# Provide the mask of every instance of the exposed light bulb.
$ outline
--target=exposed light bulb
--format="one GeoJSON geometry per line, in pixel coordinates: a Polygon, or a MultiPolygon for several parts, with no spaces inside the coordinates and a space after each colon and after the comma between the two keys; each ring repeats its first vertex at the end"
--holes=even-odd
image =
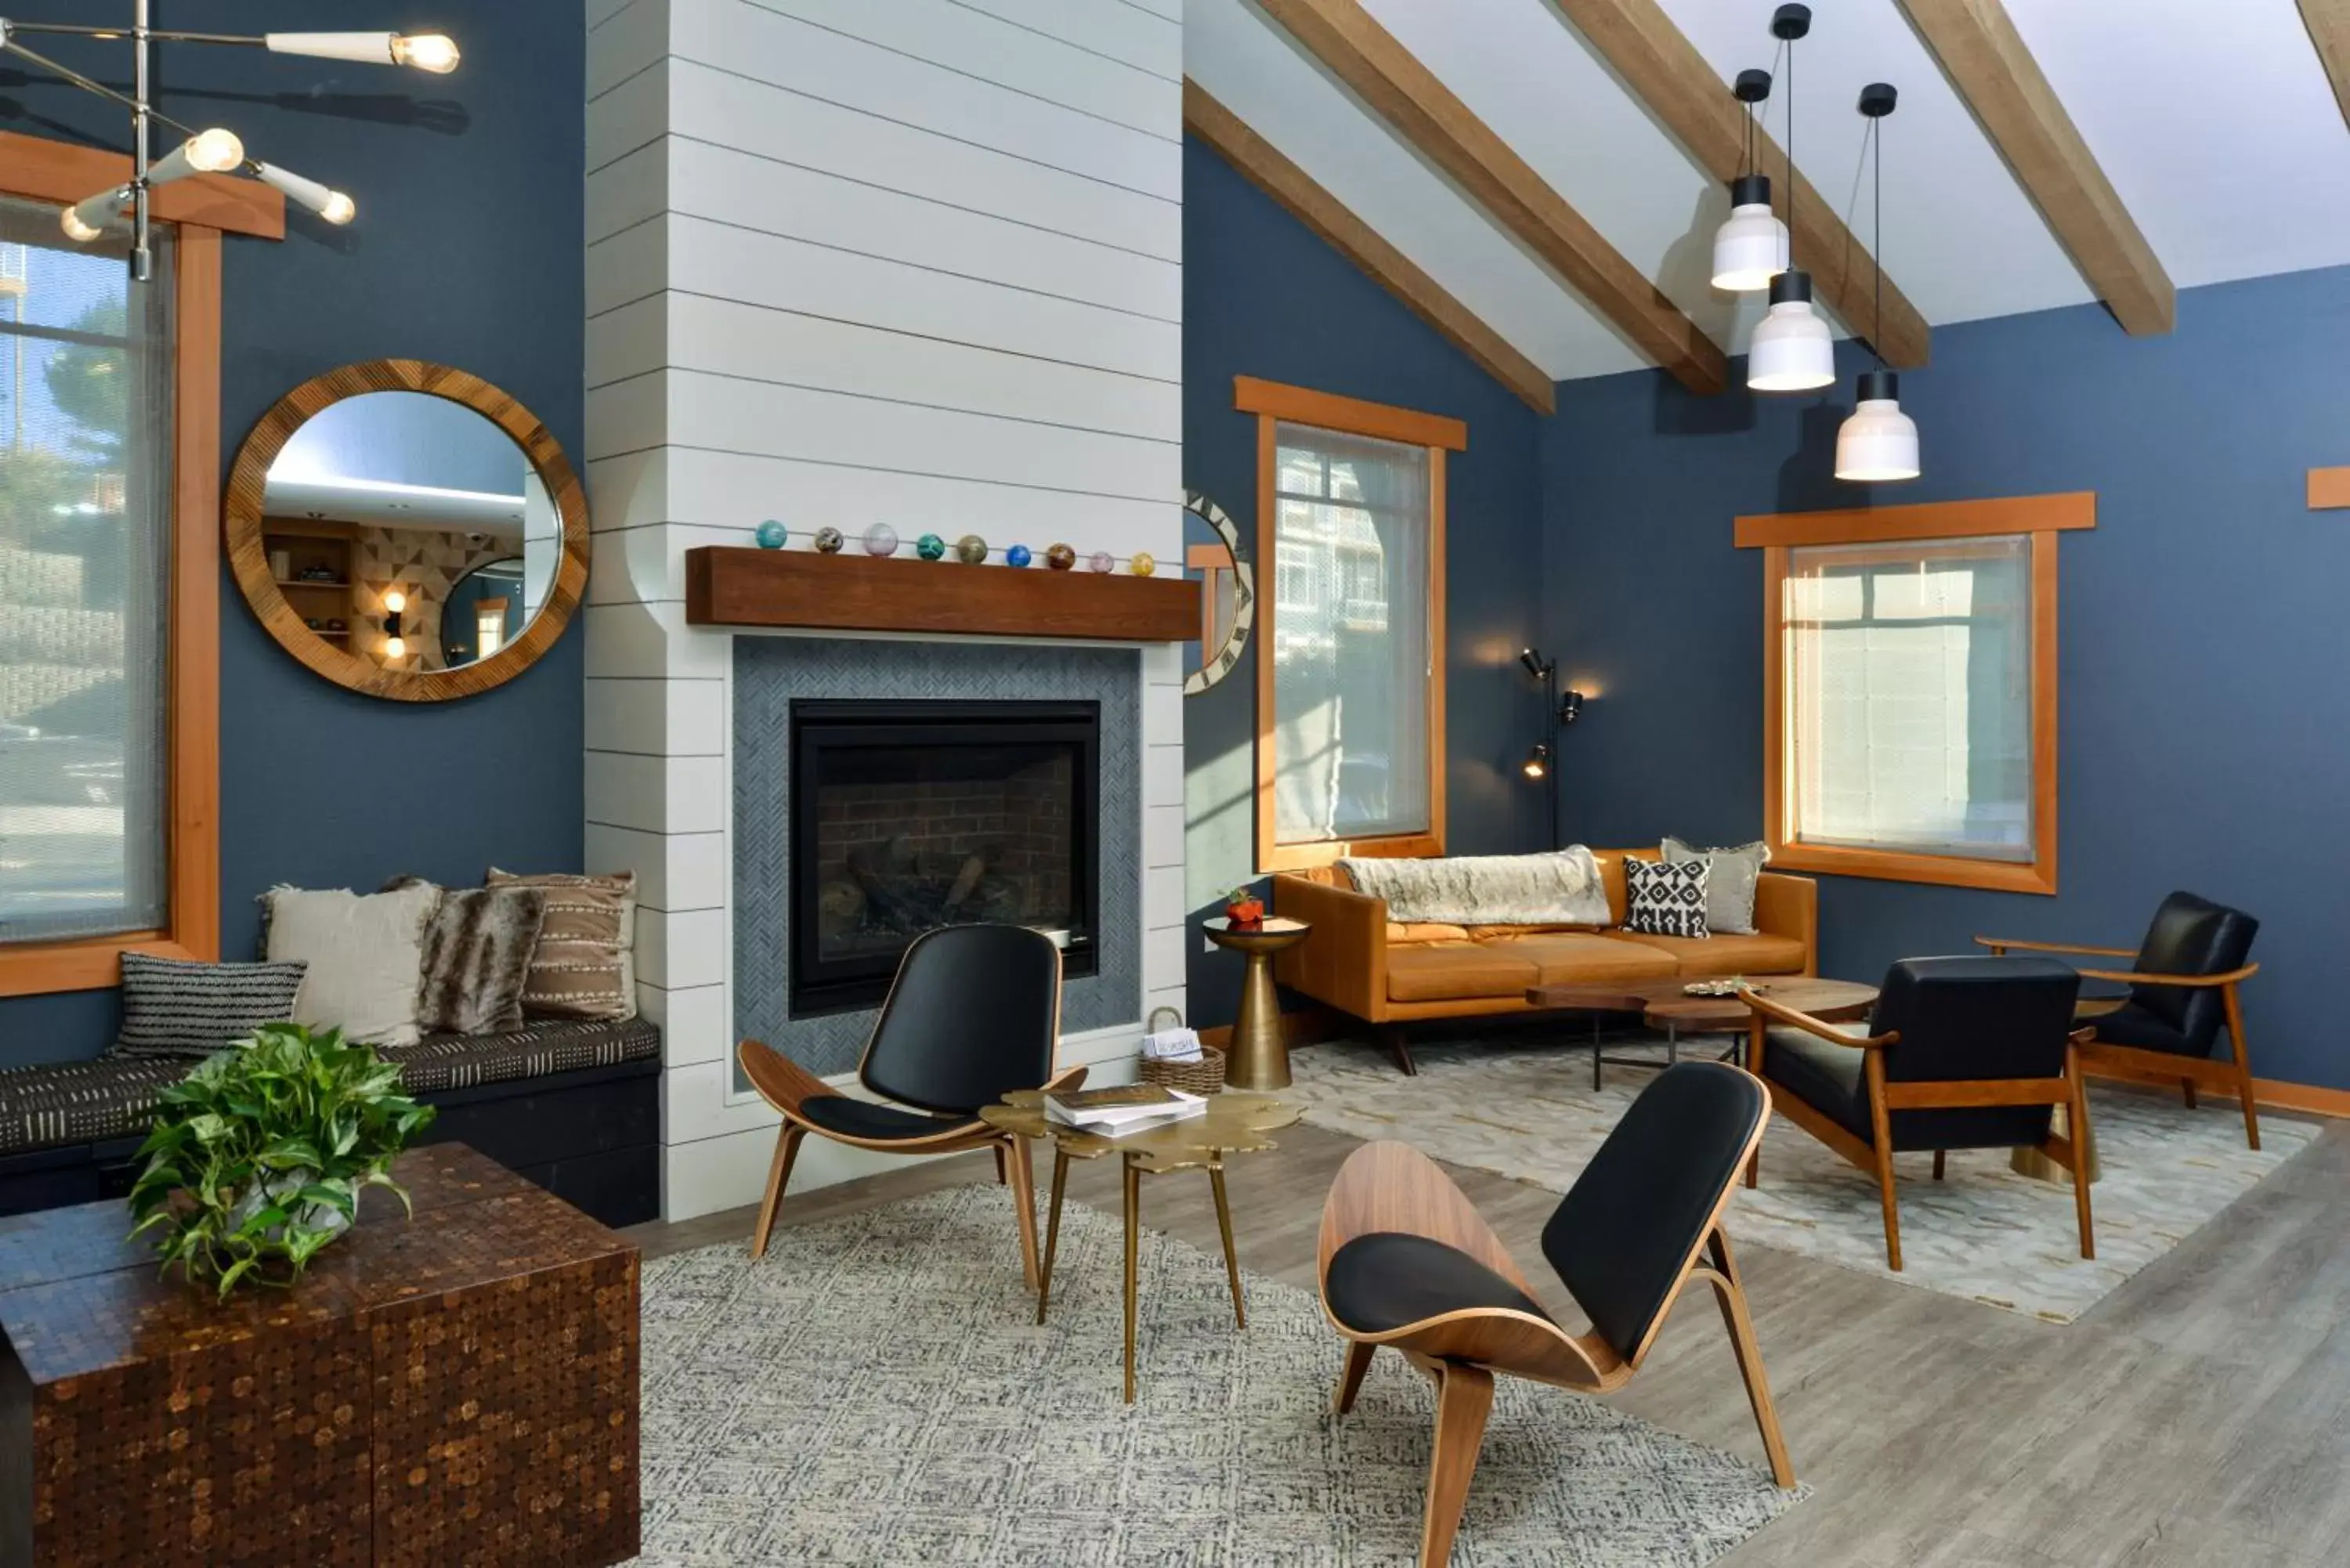
{"type": "Polygon", "coordinates": [[[1522,765],[1522,771],[1524,776],[1531,780],[1541,780],[1548,775],[1551,753],[1550,748],[1546,742],[1537,742],[1532,750],[1522,765]]]}
{"type": "Polygon", "coordinates": [[[330,223],[348,224],[356,216],[354,200],[347,194],[273,164],[257,161],[253,166],[260,179],[330,223]]]}
{"type": "Polygon", "coordinates": [[[1771,309],[1755,328],[1749,348],[1748,387],[1754,391],[1788,392],[1814,390],[1835,383],[1833,336],[1826,321],[1812,307],[1810,276],[1792,268],[1771,280],[1771,309]]]}
{"type": "Polygon", "coordinates": [[[1898,376],[1890,370],[1871,370],[1859,377],[1857,407],[1840,427],[1836,446],[1835,478],[1858,483],[1888,483],[1916,479],[1920,473],[1918,427],[1898,406],[1898,376]]]}
{"type": "Polygon", "coordinates": [[[242,140],[234,133],[223,128],[212,128],[192,135],[151,166],[148,177],[150,185],[166,183],[198,173],[223,172],[239,168],[245,160],[242,140]]]}
{"type": "Polygon", "coordinates": [[[403,638],[395,636],[387,639],[383,646],[384,656],[388,659],[395,660],[404,657],[407,652],[403,638]]]}
{"type": "Polygon", "coordinates": [[[442,34],[411,36],[394,35],[390,43],[394,63],[436,74],[446,74],[455,70],[462,57],[453,40],[442,34]]]}
{"type": "Polygon", "coordinates": [[[384,608],[388,613],[395,615],[403,613],[407,606],[407,602],[404,593],[396,589],[390,589],[383,595],[382,601],[384,608]]]}
{"type": "Polygon", "coordinates": [[[1773,277],[1787,268],[1790,239],[1785,226],[1772,212],[1769,180],[1762,175],[1746,175],[1731,182],[1732,208],[1731,216],[1719,227],[1713,242],[1711,286],[1727,292],[1748,293],[1766,290],[1773,277]]]}
{"type": "Polygon", "coordinates": [[[99,192],[61,211],[62,231],[74,242],[86,244],[100,238],[107,227],[120,219],[123,206],[130,200],[131,193],[128,185],[99,192]]]}

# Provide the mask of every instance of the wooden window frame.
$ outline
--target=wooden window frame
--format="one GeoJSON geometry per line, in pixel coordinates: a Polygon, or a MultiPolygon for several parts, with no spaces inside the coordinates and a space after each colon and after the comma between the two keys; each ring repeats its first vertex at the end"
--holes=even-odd
{"type": "Polygon", "coordinates": [[[1348,857],[1440,857],[1446,843],[1446,524],[1447,454],[1467,449],[1468,427],[1460,420],[1240,376],[1234,379],[1234,408],[1257,419],[1257,563],[1263,573],[1256,619],[1255,859],[1260,874],[1322,867],[1348,857]],[[1429,564],[1428,791],[1430,827],[1426,832],[1285,846],[1277,842],[1274,661],[1278,621],[1277,504],[1277,424],[1286,422],[1426,448],[1429,483],[1429,564]]]}
{"type": "Polygon", "coordinates": [[[2095,493],[2072,493],[1797,514],[1742,516],[1735,520],[1735,544],[1764,551],[1764,833],[1773,868],[2047,896],[2057,893],[2059,538],[2062,533],[2095,527],[2095,493]],[[2018,862],[1802,843],[1794,837],[1794,792],[1788,785],[1786,580],[1793,549],[1827,545],[1871,545],[1939,539],[2016,536],[2031,539],[2031,695],[2033,860],[2018,862]]]}
{"type": "MultiPolygon", "coordinates": [[[[178,226],[173,277],[175,325],[169,582],[171,635],[167,656],[167,920],[160,929],[61,942],[0,945],[0,997],[102,989],[119,984],[121,951],[210,961],[219,957],[219,549],[221,238],[225,232],[278,240],[285,233],[283,196],[255,181],[208,174],[153,190],[152,216],[178,226]]],[[[65,204],[130,178],[130,157],[12,132],[0,132],[0,194],[65,204]]]]}

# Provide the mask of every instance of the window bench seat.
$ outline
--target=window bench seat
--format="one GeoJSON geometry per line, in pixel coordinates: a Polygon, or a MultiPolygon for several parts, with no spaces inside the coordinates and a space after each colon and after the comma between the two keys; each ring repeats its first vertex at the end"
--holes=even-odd
{"type": "MultiPolygon", "coordinates": [[[[656,1219],[659,1210],[660,1033],[642,1018],[621,1023],[543,1021],[498,1035],[432,1034],[410,1046],[380,1048],[385,1059],[400,1063],[407,1089],[441,1111],[419,1141],[462,1140],[609,1226],[656,1219]]],[[[190,1071],[193,1059],[103,1058],[0,1071],[0,1216],[125,1196],[135,1175],[134,1158],[161,1091],[190,1071]]]]}

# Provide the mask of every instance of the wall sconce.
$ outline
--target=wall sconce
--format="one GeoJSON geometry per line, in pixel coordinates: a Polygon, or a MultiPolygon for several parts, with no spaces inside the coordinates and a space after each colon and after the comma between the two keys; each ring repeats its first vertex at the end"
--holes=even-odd
{"type": "Polygon", "coordinates": [[[1553,749],[1548,743],[1537,742],[1522,765],[1523,774],[1530,780],[1540,781],[1549,776],[1553,759],[1553,749]]]}
{"type": "MultiPolygon", "coordinates": [[[[1559,691],[1557,662],[1530,647],[1522,650],[1519,662],[1532,678],[1542,684],[1546,714],[1555,715],[1557,726],[1572,725],[1580,717],[1586,695],[1578,690],[1559,691]]],[[[1557,848],[1560,837],[1556,751],[1551,740],[1546,738],[1534,743],[1522,766],[1522,773],[1530,781],[1548,783],[1550,789],[1551,847],[1557,848]]]]}
{"type": "Polygon", "coordinates": [[[382,650],[387,660],[395,660],[404,657],[407,650],[402,635],[402,617],[407,606],[405,594],[396,588],[387,590],[381,597],[385,611],[382,620],[386,638],[382,650]]]}
{"type": "Polygon", "coordinates": [[[1572,724],[1579,718],[1586,696],[1581,691],[1570,689],[1561,695],[1558,705],[1558,722],[1563,725],[1572,724]]]}

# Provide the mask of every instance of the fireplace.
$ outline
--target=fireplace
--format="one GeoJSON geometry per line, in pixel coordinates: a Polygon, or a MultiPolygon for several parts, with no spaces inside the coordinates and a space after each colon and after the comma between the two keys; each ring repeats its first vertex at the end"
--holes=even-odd
{"type": "Polygon", "coordinates": [[[884,997],[906,946],[924,931],[959,923],[1011,922],[1048,932],[1063,948],[1066,975],[1097,972],[1099,703],[1089,701],[795,701],[791,705],[789,1006],[795,1018],[869,1007],[884,997]]]}

